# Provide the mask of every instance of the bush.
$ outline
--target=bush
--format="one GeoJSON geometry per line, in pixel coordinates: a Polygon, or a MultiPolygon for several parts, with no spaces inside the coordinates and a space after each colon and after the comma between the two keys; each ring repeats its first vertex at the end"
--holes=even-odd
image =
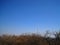
{"type": "Polygon", "coordinates": [[[18,36],[12,35],[4,35],[0,36],[0,45],[60,45],[60,40],[59,40],[55,40],[59,38],[60,39],[60,32],[53,35],[57,36],[55,37],[57,38],[44,37],[40,35],[33,34],[27,35],[22,35],[18,36]]]}

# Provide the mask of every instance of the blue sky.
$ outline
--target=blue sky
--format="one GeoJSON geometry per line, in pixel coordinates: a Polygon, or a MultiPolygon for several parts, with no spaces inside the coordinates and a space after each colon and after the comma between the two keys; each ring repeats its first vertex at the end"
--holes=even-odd
{"type": "Polygon", "coordinates": [[[50,30],[51,32],[54,31],[58,31],[56,30],[60,29],[60,0],[0,0],[0,34],[7,34],[5,33],[12,34],[16,34],[29,33],[30,32],[31,33],[35,32],[33,33],[37,33],[37,29],[38,31],[38,32],[42,33],[46,31],[46,30],[50,30]]]}

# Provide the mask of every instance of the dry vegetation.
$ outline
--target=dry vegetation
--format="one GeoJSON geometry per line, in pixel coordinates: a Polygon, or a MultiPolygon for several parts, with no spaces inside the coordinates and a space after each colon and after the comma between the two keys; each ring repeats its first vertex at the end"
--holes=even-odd
{"type": "Polygon", "coordinates": [[[55,37],[56,38],[44,37],[40,35],[33,34],[29,35],[22,35],[18,36],[12,35],[14,36],[10,35],[4,35],[0,36],[0,45],[60,45],[60,32],[55,34],[54,33],[55,37]]]}

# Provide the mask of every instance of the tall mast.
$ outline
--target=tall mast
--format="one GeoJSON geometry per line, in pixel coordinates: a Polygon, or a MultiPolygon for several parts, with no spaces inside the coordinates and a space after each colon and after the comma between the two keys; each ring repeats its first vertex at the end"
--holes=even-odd
{"type": "Polygon", "coordinates": [[[38,29],[39,31],[38,27],[38,23],[37,26],[37,35],[38,33],[38,29]]]}

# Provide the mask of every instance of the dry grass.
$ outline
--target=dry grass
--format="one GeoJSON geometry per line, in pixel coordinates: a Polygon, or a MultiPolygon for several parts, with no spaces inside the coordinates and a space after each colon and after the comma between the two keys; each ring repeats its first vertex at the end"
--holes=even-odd
{"type": "Polygon", "coordinates": [[[56,41],[56,39],[48,38],[43,37],[39,35],[33,34],[29,35],[22,35],[18,36],[12,35],[14,36],[8,35],[6,35],[0,36],[0,45],[60,45],[60,40],[56,41]]]}

